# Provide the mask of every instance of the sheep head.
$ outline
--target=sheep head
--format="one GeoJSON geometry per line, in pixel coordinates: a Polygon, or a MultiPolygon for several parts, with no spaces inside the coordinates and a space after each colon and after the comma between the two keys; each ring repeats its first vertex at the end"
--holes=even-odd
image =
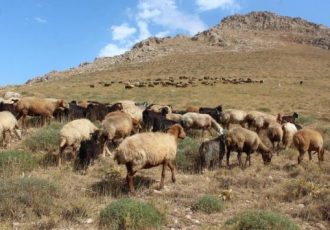
{"type": "Polygon", "coordinates": [[[272,156],[272,152],[271,154],[270,150],[266,151],[261,151],[263,161],[265,165],[267,165],[271,163],[272,156]]]}
{"type": "Polygon", "coordinates": [[[296,112],[294,112],[292,116],[294,118],[298,118],[298,113],[296,112]]]}
{"type": "Polygon", "coordinates": [[[177,138],[184,139],[186,136],[186,134],[182,126],[178,124],[176,124],[172,126],[168,129],[167,133],[168,133],[176,137],[177,138]]]}
{"type": "Polygon", "coordinates": [[[62,99],[62,100],[59,101],[59,107],[66,108],[64,109],[69,109],[70,107],[69,108],[69,103],[67,101],[62,99]]]}

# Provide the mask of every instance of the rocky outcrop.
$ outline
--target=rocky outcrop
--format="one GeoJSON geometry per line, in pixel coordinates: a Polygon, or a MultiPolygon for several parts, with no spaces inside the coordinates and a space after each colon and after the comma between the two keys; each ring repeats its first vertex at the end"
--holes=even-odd
{"type": "Polygon", "coordinates": [[[211,52],[214,50],[219,51],[223,50],[240,52],[243,51],[252,51],[260,49],[271,48],[279,44],[283,41],[310,45],[330,50],[330,29],[324,26],[309,22],[300,18],[295,18],[284,16],[280,16],[270,12],[253,12],[245,15],[235,15],[226,17],[217,25],[192,37],[181,35],[172,38],[168,37],[163,38],[151,37],[135,44],[130,51],[118,56],[97,58],[91,63],[87,62],[81,63],[78,67],[69,69],[63,72],[53,71],[40,77],[37,77],[26,82],[26,84],[33,84],[33,83],[59,79],[86,73],[108,70],[118,64],[129,63],[147,62],[155,58],[174,53],[199,52],[211,52]]]}

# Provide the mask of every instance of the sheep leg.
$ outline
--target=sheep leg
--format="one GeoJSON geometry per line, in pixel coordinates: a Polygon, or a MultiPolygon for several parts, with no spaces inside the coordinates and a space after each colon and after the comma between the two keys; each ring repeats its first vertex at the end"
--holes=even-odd
{"type": "Polygon", "coordinates": [[[65,148],[66,148],[66,145],[65,145],[61,147],[60,148],[59,153],[57,157],[57,163],[58,167],[60,167],[62,163],[62,160],[65,161],[65,158],[63,157],[65,148]]]}
{"type": "Polygon", "coordinates": [[[222,162],[224,155],[225,154],[221,153],[219,155],[219,168],[222,167],[222,162]]]}
{"type": "Polygon", "coordinates": [[[132,165],[130,163],[126,163],[127,172],[127,176],[126,179],[129,189],[130,193],[134,195],[135,195],[135,190],[133,181],[133,177],[135,173],[132,168],[132,165]]]}
{"type": "Polygon", "coordinates": [[[242,168],[243,164],[242,163],[241,157],[241,153],[242,152],[238,151],[237,158],[238,158],[239,166],[240,167],[242,168]]]}
{"type": "Polygon", "coordinates": [[[175,168],[172,162],[170,161],[168,161],[168,164],[167,164],[171,171],[172,177],[172,181],[174,184],[176,180],[175,175],[175,168]]]}
{"type": "Polygon", "coordinates": [[[72,154],[72,158],[73,162],[75,162],[78,154],[77,155],[77,151],[78,147],[74,146],[73,145],[72,154]]]}
{"type": "Polygon", "coordinates": [[[300,150],[299,153],[298,160],[298,164],[300,164],[303,159],[303,156],[305,152],[304,150],[300,150]]]}
{"type": "Polygon", "coordinates": [[[229,163],[230,153],[230,149],[228,149],[226,156],[226,163],[227,167],[229,167],[229,163]]]}
{"type": "Polygon", "coordinates": [[[158,189],[163,189],[164,187],[165,173],[166,169],[166,165],[168,165],[168,161],[164,161],[162,165],[162,171],[161,175],[160,188],[158,189]]]}
{"type": "Polygon", "coordinates": [[[310,162],[312,159],[312,155],[311,151],[308,151],[309,158],[310,162]]]}

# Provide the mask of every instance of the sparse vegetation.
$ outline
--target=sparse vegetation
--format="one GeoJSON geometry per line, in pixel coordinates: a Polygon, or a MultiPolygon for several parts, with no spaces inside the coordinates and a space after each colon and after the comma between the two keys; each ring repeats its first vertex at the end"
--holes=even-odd
{"type": "Polygon", "coordinates": [[[28,172],[35,168],[37,165],[37,161],[33,156],[31,153],[22,151],[14,150],[8,150],[6,151],[0,152],[0,177],[5,178],[17,175],[19,175],[24,172],[28,172]]]}
{"type": "Polygon", "coordinates": [[[46,153],[52,152],[58,149],[59,143],[59,132],[62,126],[64,126],[60,123],[54,122],[50,125],[44,127],[34,133],[24,141],[23,146],[28,148],[30,151],[37,152],[48,152],[46,153]]]}
{"type": "Polygon", "coordinates": [[[193,211],[201,211],[209,214],[222,211],[224,207],[224,203],[223,203],[222,199],[219,198],[213,195],[210,195],[206,194],[199,198],[193,203],[192,208],[193,211]]]}
{"type": "Polygon", "coordinates": [[[179,170],[183,170],[181,171],[191,173],[195,172],[200,169],[199,168],[199,157],[198,150],[200,143],[195,139],[188,137],[187,137],[179,143],[175,162],[178,169],[179,170]]]}
{"type": "Polygon", "coordinates": [[[15,220],[31,220],[45,216],[49,216],[53,214],[56,210],[56,206],[55,199],[60,195],[59,190],[56,185],[52,183],[45,180],[32,177],[24,177],[24,178],[9,180],[5,180],[0,182],[0,216],[3,218],[9,218],[15,220]]]}
{"type": "MultiPolygon", "coordinates": [[[[177,173],[176,183],[172,183],[168,167],[166,174],[165,190],[157,191],[161,167],[139,171],[134,179],[138,200],[127,200],[128,205],[121,199],[128,196],[125,166],[117,166],[111,157],[99,158],[85,176],[71,169],[73,165],[67,164],[60,168],[55,167],[54,152],[58,151],[58,133],[63,124],[53,122],[50,126],[40,127],[41,118],[31,116],[27,133],[23,133],[23,141],[14,140],[9,146],[10,150],[0,152],[0,229],[14,229],[13,223],[17,224],[17,229],[64,229],[68,228],[85,229],[111,228],[112,221],[116,221],[113,229],[120,225],[128,228],[201,229],[218,229],[224,225],[224,229],[242,229],[240,223],[255,224],[253,229],[264,229],[290,229],[291,224],[280,228],[274,227],[273,222],[287,223],[286,219],[293,217],[300,229],[330,229],[329,206],[330,195],[329,186],[330,164],[330,115],[329,111],[330,97],[330,51],[303,44],[299,45],[286,40],[278,42],[271,31],[240,31],[230,44],[236,47],[233,53],[228,46],[207,45],[207,41],[197,42],[190,39],[175,38],[171,43],[152,44],[145,49],[152,55],[149,61],[135,62],[134,57],[144,58],[145,53],[136,53],[125,62],[112,64],[106,64],[112,58],[98,59],[96,67],[90,65],[81,69],[55,73],[57,79],[29,85],[11,86],[0,89],[0,94],[9,91],[19,92],[26,96],[64,98],[68,100],[89,100],[112,103],[125,99],[172,105],[176,109],[180,110],[189,105],[212,107],[222,104],[224,110],[234,108],[246,111],[259,110],[275,115],[280,112],[287,115],[297,111],[299,115],[298,124],[316,129],[322,134],[326,150],[324,162],[318,165],[316,154],[310,162],[306,153],[302,164],[297,165],[298,151],[293,147],[274,155],[270,167],[264,167],[261,156],[252,153],[252,166],[242,171],[237,165],[237,153],[232,154],[230,168],[224,167],[203,173],[198,173],[198,150],[200,143],[207,138],[201,138],[201,131],[191,130],[187,132],[188,137],[180,142],[176,159],[177,173]],[[183,88],[155,86],[126,90],[118,81],[142,82],[149,78],[153,81],[157,78],[166,80],[173,76],[176,82],[181,75],[197,78],[196,85],[183,88]],[[204,194],[213,194],[226,199],[224,212],[209,213],[202,211],[192,211],[191,207],[204,194]],[[135,210],[133,203],[151,204],[159,214],[150,215],[148,210],[147,218],[160,215],[162,220],[160,224],[147,227],[146,222],[140,223],[141,216],[125,216],[126,210],[135,210]],[[250,78],[254,80],[264,80],[263,84],[224,84],[220,81],[211,86],[202,85],[198,79],[206,76],[222,78],[250,78]],[[254,43],[264,43],[265,38],[271,42],[271,49],[254,50],[254,43]],[[162,56],[153,56],[158,46],[167,53],[162,56]],[[281,214],[270,211],[248,211],[253,208],[268,210],[281,210],[281,214]],[[109,87],[102,87],[101,81],[109,82],[114,81],[109,87]],[[233,218],[229,224],[223,225],[228,218],[233,218]],[[86,219],[92,219],[92,223],[86,223],[86,219]],[[112,202],[109,206],[105,208],[106,202],[112,202]],[[243,215],[233,216],[241,211],[243,215]],[[242,35],[246,35],[242,44],[242,35]],[[92,83],[96,88],[89,88],[92,83]],[[169,220],[165,223],[164,216],[169,220]],[[138,227],[134,226],[136,219],[138,227]]],[[[287,35],[278,32],[289,41],[292,37],[287,35]]],[[[266,136],[265,144],[270,145],[266,136]]],[[[243,162],[247,154],[242,154],[243,162]]]]}
{"type": "Polygon", "coordinates": [[[110,229],[157,229],[164,223],[164,219],[161,215],[159,211],[155,209],[152,205],[144,202],[131,199],[119,199],[121,200],[114,201],[103,210],[101,211],[100,216],[100,224],[103,228],[110,229]]]}
{"type": "Polygon", "coordinates": [[[225,229],[238,230],[280,230],[284,229],[289,230],[299,230],[298,226],[291,220],[287,217],[282,214],[273,211],[259,210],[248,211],[244,212],[233,218],[225,222],[225,229]]]}

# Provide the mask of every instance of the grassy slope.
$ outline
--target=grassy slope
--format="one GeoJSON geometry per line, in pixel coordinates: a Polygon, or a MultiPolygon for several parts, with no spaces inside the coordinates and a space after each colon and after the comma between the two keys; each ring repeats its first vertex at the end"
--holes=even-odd
{"type": "MultiPolygon", "coordinates": [[[[28,95],[33,95],[71,99],[90,99],[111,102],[121,99],[132,99],[138,101],[169,103],[179,108],[188,104],[205,105],[223,104],[226,108],[261,109],[272,113],[298,111],[304,116],[306,123],[322,131],[326,141],[329,142],[330,134],[330,52],[321,49],[298,45],[291,45],[276,49],[242,53],[229,52],[182,54],[159,58],[146,64],[134,64],[117,66],[111,71],[97,72],[90,75],[81,75],[68,79],[25,86],[14,87],[10,89],[28,95]],[[225,85],[189,87],[184,89],[159,87],[125,90],[123,85],[116,84],[108,88],[97,85],[98,81],[109,81],[113,79],[141,79],[172,76],[177,77],[181,75],[201,77],[206,76],[233,77],[248,77],[265,80],[265,84],[239,85],[225,85]],[[88,87],[92,82],[97,86],[93,89],[88,87]],[[304,85],[299,85],[299,80],[304,80],[304,85]]],[[[137,197],[156,203],[165,212],[168,220],[167,227],[198,229],[202,227],[206,229],[222,225],[227,219],[244,210],[255,208],[276,209],[292,217],[304,229],[315,228],[320,221],[326,227],[329,223],[302,213],[301,203],[305,205],[307,211],[311,210],[320,201],[312,195],[299,197],[290,202],[284,198],[287,192],[286,186],[295,180],[309,178],[317,184],[329,186],[330,167],[328,153],[325,157],[326,161],[321,169],[317,165],[315,155],[312,163],[308,162],[306,155],[303,166],[292,166],[296,161],[297,151],[291,150],[274,159],[270,167],[264,167],[259,155],[252,156],[252,166],[244,171],[235,167],[230,170],[225,168],[202,175],[187,175],[179,172],[176,184],[172,184],[167,173],[166,188],[162,193],[155,193],[160,175],[160,169],[145,170],[137,174],[143,176],[137,197]],[[233,200],[225,202],[225,211],[213,214],[194,213],[190,211],[191,204],[196,200],[197,196],[207,193],[218,195],[225,189],[233,189],[233,200]],[[189,219],[187,215],[200,221],[200,225],[189,219]]],[[[119,170],[121,179],[125,176],[125,169],[117,166],[108,158],[96,163],[86,176],[73,172],[69,166],[60,170],[54,167],[38,168],[27,174],[54,182],[59,186],[64,195],[58,201],[60,205],[77,206],[86,211],[87,216],[63,219],[62,215],[43,218],[43,222],[51,221],[60,227],[71,226],[77,229],[97,229],[97,220],[100,210],[113,200],[126,195],[117,188],[118,184],[112,184],[104,180],[114,167],[119,170]],[[91,224],[83,223],[87,217],[91,217],[95,222],[91,224]],[[92,188],[103,188],[102,193],[96,191],[92,188]]],[[[236,157],[232,156],[231,162],[236,165],[236,157]]],[[[125,180],[120,180],[120,187],[125,180]]]]}

